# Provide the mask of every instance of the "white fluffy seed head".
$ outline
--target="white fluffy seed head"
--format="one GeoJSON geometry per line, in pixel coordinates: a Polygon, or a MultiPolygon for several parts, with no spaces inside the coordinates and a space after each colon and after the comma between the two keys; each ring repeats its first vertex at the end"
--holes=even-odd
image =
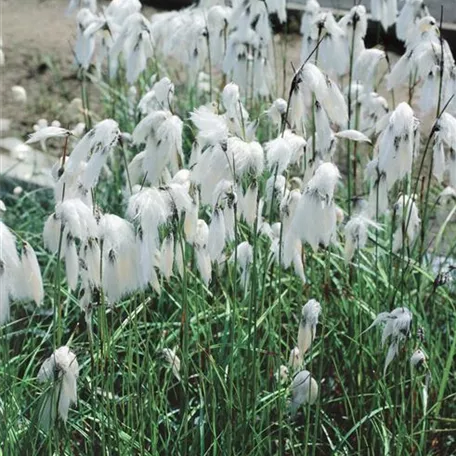
{"type": "Polygon", "coordinates": [[[320,165],[316,170],[314,176],[308,184],[308,188],[311,190],[316,190],[320,196],[330,200],[332,199],[334,194],[335,188],[338,182],[340,175],[338,168],[332,163],[327,162],[320,165]]]}
{"type": "Polygon", "coordinates": [[[410,359],[410,362],[413,368],[417,367],[422,364],[426,361],[426,356],[422,350],[421,349],[417,349],[412,355],[410,359]]]}
{"type": "Polygon", "coordinates": [[[291,385],[292,397],[290,408],[291,414],[294,415],[297,411],[300,406],[306,404],[312,405],[316,402],[318,395],[318,385],[314,378],[311,376],[310,372],[306,370],[302,370],[294,377],[291,385]]]}
{"type": "Polygon", "coordinates": [[[319,302],[314,299],[311,299],[303,306],[301,314],[301,318],[299,326],[298,337],[298,347],[299,351],[302,356],[307,352],[311,345],[315,337],[316,333],[316,327],[318,323],[318,318],[320,314],[321,310],[321,306],[319,302]]]}
{"type": "Polygon", "coordinates": [[[161,273],[166,280],[168,280],[171,278],[172,274],[174,259],[174,237],[171,232],[164,240],[162,244],[160,255],[160,269],[161,273]]]}
{"type": "Polygon", "coordinates": [[[290,353],[289,360],[289,365],[290,369],[295,370],[301,367],[303,362],[303,357],[298,347],[294,347],[291,351],[290,353]]]}
{"type": "Polygon", "coordinates": [[[345,244],[344,253],[345,259],[348,263],[352,259],[356,250],[365,248],[368,238],[368,228],[372,227],[376,229],[381,229],[378,225],[362,214],[359,214],[352,217],[347,223],[344,229],[345,237],[345,244]]]}
{"type": "Polygon", "coordinates": [[[284,242],[285,247],[284,252],[284,258],[285,264],[290,264],[294,252],[294,248],[296,239],[300,239],[309,243],[315,251],[322,245],[326,247],[333,241],[335,237],[337,217],[336,214],[336,207],[333,198],[336,185],[340,176],[339,172],[336,166],[330,163],[323,163],[317,169],[314,176],[309,182],[300,200],[292,220],[290,227],[285,235],[284,242]],[[308,222],[311,217],[313,223],[308,222]]]}
{"type": "Polygon", "coordinates": [[[382,348],[389,339],[390,341],[390,345],[387,354],[384,367],[384,374],[386,374],[387,368],[399,352],[399,344],[409,336],[413,316],[409,309],[405,307],[399,307],[390,312],[383,312],[377,315],[374,321],[368,329],[369,329],[381,323],[385,323],[382,334],[382,348]]]}
{"type": "Polygon", "coordinates": [[[38,374],[38,381],[42,383],[47,382],[54,382],[51,390],[43,402],[40,414],[40,418],[42,425],[48,428],[54,423],[55,417],[56,402],[58,399],[58,412],[61,419],[66,422],[70,405],[77,403],[77,381],[79,374],[79,366],[75,354],[66,346],[62,346],[55,351],[52,355],[43,362],[38,374]]]}
{"type": "Polygon", "coordinates": [[[67,239],[62,242],[66,242],[65,249],[65,262],[66,274],[68,285],[71,290],[75,290],[77,287],[79,272],[79,260],[76,245],[74,240],[69,234],[67,239]]]}
{"type": "Polygon", "coordinates": [[[16,238],[6,225],[0,221],[0,326],[9,319],[10,313],[10,299],[18,294],[18,289],[17,282],[15,279],[20,271],[20,262],[16,247],[16,238]]]}
{"type": "Polygon", "coordinates": [[[28,242],[24,242],[21,260],[22,278],[25,283],[19,284],[24,290],[27,296],[32,299],[37,305],[41,305],[44,297],[44,292],[41,273],[36,253],[28,242]]]}
{"type": "Polygon", "coordinates": [[[292,154],[292,151],[288,141],[281,137],[279,137],[266,143],[265,148],[267,162],[269,170],[273,173],[282,174],[287,168],[290,162],[292,154]]]}
{"type": "MultiPolygon", "coordinates": [[[[83,241],[87,240],[89,238],[94,238],[98,237],[98,227],[92,209],[79,199],[73,198],[71,199],[67,199],[57,205],[55,213],[57,218],[61,221],[64,227],[73,237],[83,241]]],[[[47,227],[50,229],[55,230],[55,226],[50,222],[51,226],[47,227]]]]}
{"type": "Polygon", "coordinates": [[[401,195],[394,207],[395,212],[399,222],[393,237],[393,252],[398,252],[403,246],[405,241],[412,244],[418,235],[421,222],[419,216],[418,209],[415,203],[415,195],[401,195]]]}
{"type": "Polygon", "coordinates": [[[149,249],[150,246],[143,237],[144,244],[139,247],[135,234],[134,229],[131,223],[113,214],[104,214],[100,220],[100,240],[103,244],[103,260],[102,283],[104,291],[110,303],[115,303],[123,296],[137,290],[143,284],[148,282],[152,274],[152,271],[155,264],[154,251],[155,244],[149,249]],[[139,256],[142,250],[144,256],[139,256]]]}
{"type": "Polygon", "coordinates": [[[237,266],[241,272],[241,282],[242,286],[245,286],[247,282],[250,265],[253,260],[253,248],[246,240],[237,246],[235,252],[233,252],[229,260],[232,264],[237,259],[237,266]]]}
{"type": "Polygon", "coordinates": [[[55,213],[52,213],[47,219],[44,225],[43,234],[43,239],[45,248],[46,248],[53,253],[56,253],[58,249],[59,239],[61,226],[61,222],[57,217],[55,213]]]}
{"type": "Polygon", "coordinates": [[[216,208],[214,211],[211,222],[209,227],[208,244],[208,251],[212,262],[219,260],[225,247],[226,235],[225,221],[222,210],[220,208],[216,208]]]}

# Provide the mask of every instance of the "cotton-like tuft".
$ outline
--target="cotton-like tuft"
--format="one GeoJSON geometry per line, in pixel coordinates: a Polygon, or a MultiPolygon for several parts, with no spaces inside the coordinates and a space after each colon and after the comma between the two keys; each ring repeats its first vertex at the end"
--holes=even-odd
{"type": "MultiPolygon", "coordinates": [[[[98,227],[92,209],[90,208],[79,199],[74,198],[72,199],[67,199],[56,205],[56,216],[62,223],[65,229],[74,237],[83,241],[89,238],[94,238],[98,236],[98,227]]],[[[55,231],[54,226],[48,227],[55,231]]]]}
{"type": "Polygon", "coordinates": [[[160,255],[160,269],[161,273],[166,280],[170,279],[172,275],[173,266],[174,262],[174,237],[171,232],[164,240],[162,244],[160,255]]]}
{"type": "Polygon", "coordinates": [[[20,271],[21,265],[16,247],[16,238],[6,225],[0,221],[0,325],[4,324],[9,319],[10,313],[10,299],[17,296],[17,283],[15,279],[20,271]]]}
{"type": "Polygon", "coordinates": [[[333,199],[335,188],[340,176],[339,172],[336,166],[330,163],[324,163],[317,168],[314,176],[309,182],[298,204],[289,229],[285,237],[285,246],[284,253],[286,265],[291,259],[296,238],[309,243],[315,251],[321,245],[326,247],[334,240],[336,227],[336,207],[333,199]]]}
{"type": "Polygon", "coordinates": [[[362,214],[357,214],[348,221],[344,229],[345,237],[344,256],[346,261],[349,262],[353,258],[355,251],[365,248],[368,238],[368,231],[369,227],[380,228],[376,223],[372,221],[366,216],[362,214]]]}
{"type": "Polygon", "coordinates": [[[404,307],[399,307],[390,312],[383,312],[378,314],[372,325],[367,329],[369,329],[381,323],[386,323],[382,333],[382,345],[383,347],[389,338],[390,340],[390,344],[384,366],[384,375],[388,367],[398,353],[400,343],[406,340],[409,335],[412,322],[412,314],[408,308],[404,307]]]}
{"type": "Polygon", "coordinates": [[[303,306],[301,316],[299,327],[298,336],[298,345],[299,353],[303,356],[307,352],[315,338],[316,332],[316,327],[318,323],[318,319],[321,312],[321,306],[319,302],[314,299],[311,299],[303,306]]]}
{"type": "Polygon", "coordinates": [[[43,234],[43,239],[45,248],[46,248],[53,253],[56,253],[58,249],[61,226],[61,222],[60,221],[55,213],[52,213],[47,219],[44,225],[43,234]]]}
{"type": "Polygon", "coordinates": [[[96,184],[102,167],[105,163],[112,150],[116,145],[118,141],[120,133],[117,122],[111,119],[106,119],[100,122],[79,141],[68,158],[65,166],[65,170],[64,174],[72,174],[78,170],[81,162],[88,162],[81,179],[87,188],[96,184]]]}
{"type": "Polygon", "coordinates": [[[298,347],[294,347],[291,351],[290,353],[289,360],[289,364],[290,368],[294,371],[298,369],[302,366],[303,360],[303,358],[298,347]]]}
{"type": "Polygon", "coordinates": [[[253,259],[253,249],[251,245],[245,240],[236,247],[236,255],[234,251],[229,260],[231,262],[237,261],[237,266],[241,273],[241,283],[244,287],[248,281],[250,264],[252,263],[253,259]]]}
{"type": "Polygon", "coordinates": [[[55,414],[56,408],[61,419],[65,422],[67,421],[69,408],[72,404],[77,404],[77,380],[79,376],[79,366],[75,354],[66,346],[62,346],[55,351],[51,356],[44,361],[38,373],[38,381],[42,383],[48,382],[52,384],[49,391],[45,392],[40,412],[40,420],[42,425],[45,429],[49,429],[54,423],[56,418],[55,414]]]}
{"type": "Polygon", "coordinates": [[[222,210],[220,208],[216,208],[212,216],[211,222],[209,226],[208,245],[208,252],[212,262],[218,261],[222,254],[223,250],[225,246],[226,232],[225,225],[225,221],[222,210]]]}
{"type": "Polygon", "coordinates": [[[103,261],[102,280],[103,291],[112,305],[127,294],[137,291],[141,286],[147,284],[154,278],[155,254],[155,244],[151,247],[147,239],[143,239],[143,243],[138,245],[132,224],[127,221],[113,214],[104,214],[100,220],[100,242],[102,242],[103,261]]]}
{"type": "Polygon", "coordinates": [[[19,276],[22,282],[17,284],[18,291],[22,292],[24,297],[33,300],[37,305],[41,305],[44,297],[44,292],[41,273],[36,253],[28,242],[24,242],[21,259],[21,273],[19,276]]]}
{"type": "Polygon", "coordinates": [[[294,377],[291,386],[292,398],[290,408],[291,416],[295,415],[298,409],[301,405],[308,404],[312,405],[316,402],[318,394],[318,385],[314,378],[311,376],[310,372],[306,370],[302,370],[294,377]]]}
{"type": "Polygon", "coordinates": [[[290,146],[288,142],[283,138],[279,137],[266,143],[265,148],[266,155],[268,167],[270,171],[274,173],[281,174],[286,170],[289,164],[290,160],[292,156],[292,151],[290,146]]]}
{"type": "Polygon", "coordinates": [[[413,196],[405,195],[401,195],[394,208],[397,220],[397,227],[393,237],[393,244],[392,248],[393,252],[398,252],[403,246],[406,241],[410,246],[414,242],[419,232],[421,221],[418,214],[418,209],[415,203],[413,196]]]}
{"type": "Polygon", "coordinates": [[[25,144],[30,144],[38,142],[45,141],[50,138],[63,137],[69,136],[72,134],[69,130],[59,127],[50,126],[41,129],[34,133],[30,135],[28,139],[25,144]]]}

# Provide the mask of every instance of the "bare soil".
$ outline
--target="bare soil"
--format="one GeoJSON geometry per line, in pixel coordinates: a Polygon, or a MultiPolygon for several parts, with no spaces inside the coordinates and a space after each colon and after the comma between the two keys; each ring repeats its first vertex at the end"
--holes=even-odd
{"type": "MultiPolygon", "coordinates": [[[[81,116],[69,111],[68,106],[73,99],[81,96],[81,87],[74,64],[72,50],[75,41],[76,31],[75,17],[67,17],[66,10],[69,0],[0,0],[1,29],[0,34],[3,40],[3,50],[5,57],[5,65],[1,67],[0,96],[0,118],[11,119],[11,128],[5,135],[26,138],[26,134],[31,132],[36,121],[42,117],[50,122],[56,119],[71,127],[83,120],[81,116]],[[11,90],[14,85],[23,86],[27,93],[27,101],[25,105],[15,102],[11,90]]],[[[97,94],[96,89],[90,90],[92,101],[96,106],[97,94]]],[[[151,16],[152,8],[144,7],[143,11],[146,16],[151,16]]]]}

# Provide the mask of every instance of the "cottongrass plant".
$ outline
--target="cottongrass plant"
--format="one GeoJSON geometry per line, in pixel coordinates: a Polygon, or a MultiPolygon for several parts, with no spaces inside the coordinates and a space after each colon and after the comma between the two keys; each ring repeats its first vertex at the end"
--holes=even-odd
{"type": "Polygon", "coordinates": [[[44,392],[44,396],[42,406],[40,413],[40,421],[43,427],[48,428],[54,424],[56,417],[56,411],[61,419],[66,422],[68,418],[69,407],[73,404],[77,404],[77,381],[79,374],[79,366],[75,354],[66,346],[62,346],[55,351],[51,356],[44,361],[38,373],[38,381],[42,383],[50,383],[49,390],[44,392]]]}
{"type": "MultiPolygon", "coordinates": [[[[444,454],[451,451],[454,338],[454,247],[455,179],[454,60],[435,23],[418,1],[407,1],[396,23],[399,38],[405,40],[406,52],[393,67],[386,50],[365,48],[366,10],[359,4],[338,20],[312,0],[307,3],[301,24],[303,60],[295,67],[286,97],[278,91],[279,49],[270,24],[270,14],[286,21],[283,1],[207,2],[179,11],[144,16],[139,0],[114,0],[104,7],[85,0],[69,4],[77,25],[74,57],[79,70],[86,125],[84,134],[43,122],[28,142],[58,144],[62,151],[53,171],[54,189],[6,194],[0,240],[2,391],[0,405],[5,425],[0,430],[6,453],[115,454],[444,454]],[[89,110],[87,93],[94,83],[102,90],[102,106],[89,110]],[[390,98],[384,91],[385,85],[410,96],[390,98]],[[381,342],[370,327],[384,325],[381,342]]],[[[375,0],[378,18],[386,28],[396,22],[395,3],[375,0]]]]}

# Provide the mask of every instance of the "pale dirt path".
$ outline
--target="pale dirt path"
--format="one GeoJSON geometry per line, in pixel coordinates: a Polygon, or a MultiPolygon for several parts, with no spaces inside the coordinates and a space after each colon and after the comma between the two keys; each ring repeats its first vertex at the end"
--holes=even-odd
{"type": "Polygon", "coordinates": [[[79,95],[78,83],[72,64],[71,44],[74,40],[75,30],[73,19],[65,16],[66,1],[61,0],[1,0],[1,35],[3,39],[3,49],[5,56],[5,65],[1,70],[2,75],[1,86],[1,116],[12,120],[11,130],[8,134],[25,134],[38,118],[44,117],[51,121],[59,117],[70,100],[79,95]],[[26,90],[28,95],[27,104],[23,107],[14,102],[10,88],[15,85],[22,85],[26,90]]]}
{"type": "MultiPolygon", "coordinates": [[[[80,86],[73,63],[72,49],[76,34],[75,16],[69,17],[64,14],[69,0],[0,0],[1,31],[0,35],[3,39],[3,49],[5,56],[5,66],[0,67],[1,77],[0,86],[0,118],[12,119],[11,128],[7,135],[24,137],[38,119],[43,117],[50,121],[57,119],[66,122],[65,115],[69,102],[76,97],[80,97],[80,86]],[[26,106],[19,106],[12,98],[11,87],[15,85],[21,85],[26,89],[28,97],[26,106]]],[[[144,13],[148,18],[154,10],[144,7],[144,13]]],[[[96,93],[92,93],[92,97],[96,102],[96,93]]]]}

